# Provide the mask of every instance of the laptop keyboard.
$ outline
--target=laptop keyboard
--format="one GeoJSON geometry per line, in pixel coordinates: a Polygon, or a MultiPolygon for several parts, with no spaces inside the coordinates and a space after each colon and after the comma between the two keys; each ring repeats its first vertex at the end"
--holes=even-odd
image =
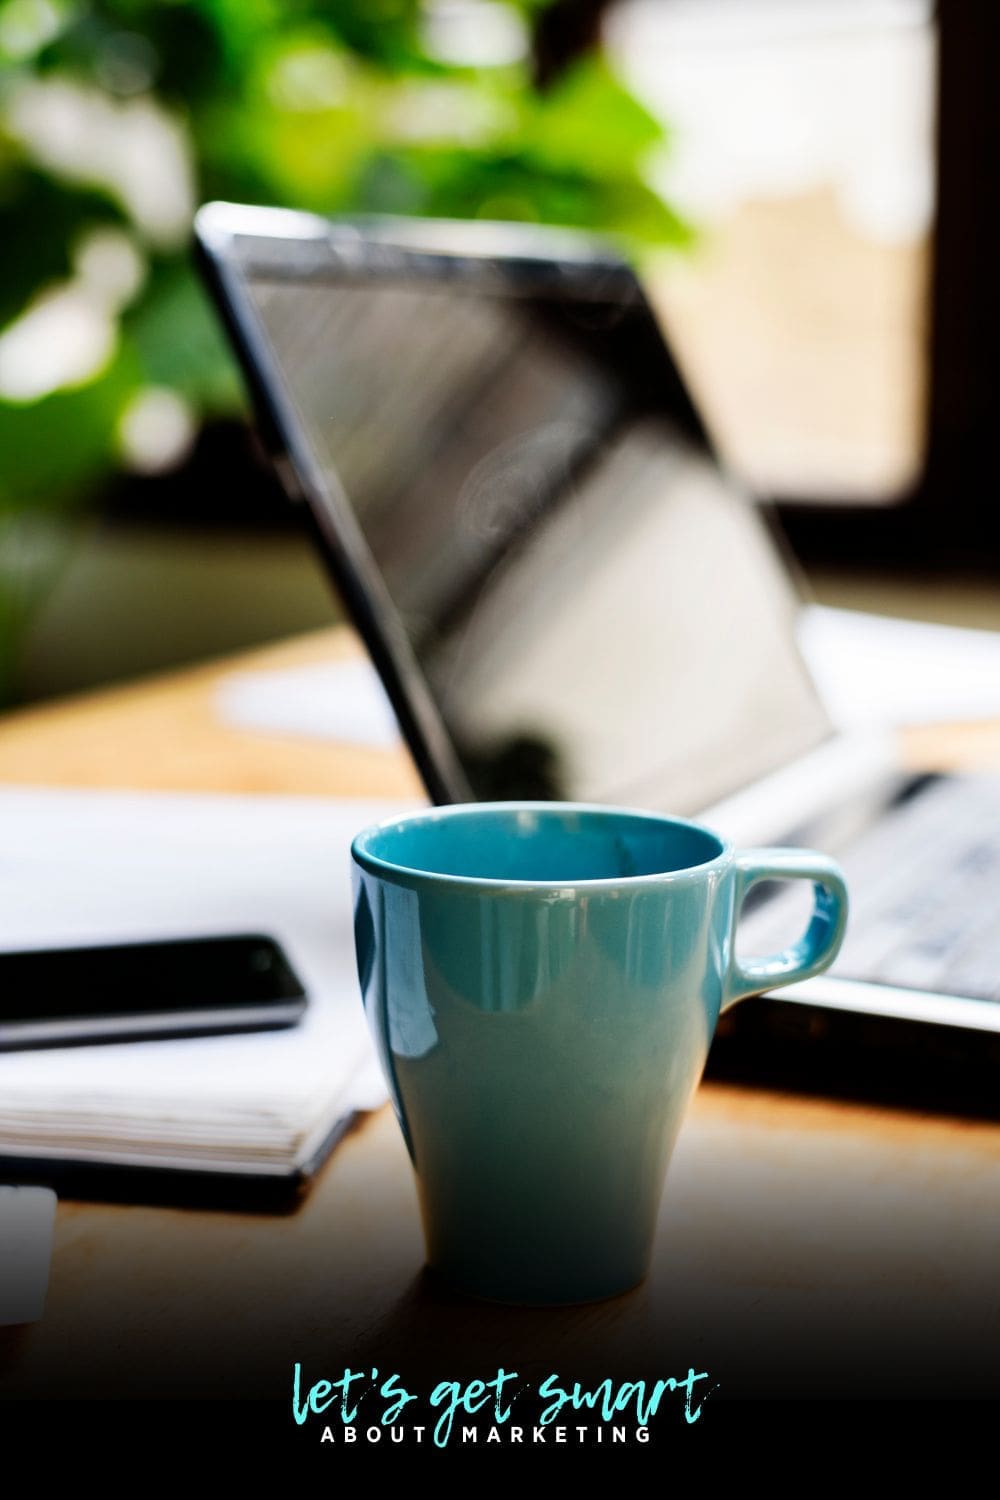
{"type": "MultiPolygon", "coordinates": [[[[837,976],[972,998],[1000,1000],[1000,776],[961,775],[932,780],[887,811],[873,827],[836,854],[847,879],[851,906],[847,936],[832,972],[837,976]]],[[[748,915],[740,931],[739,951],[760,954],[785,945],[802,929],[803,892],[787,889],[748,915]]]]}

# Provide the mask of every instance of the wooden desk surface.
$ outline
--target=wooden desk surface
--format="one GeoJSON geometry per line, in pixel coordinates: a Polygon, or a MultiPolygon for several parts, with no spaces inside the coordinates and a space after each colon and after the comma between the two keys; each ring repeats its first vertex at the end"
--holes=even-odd
{"type": "MultiPolygon", "coordinates": [[[[997,1384],[1000,1242],[1000,1125],[705,1083],[698,1092],[671,1165],[653,1274],[642,1289],[611,1302],[571,1310],[502,1309],[450,1297],[423,1277],[415,1190],[400,1135],[387,1108],[368,1118],[337,1150],[298,1210],[289,1216],[71,1202],[60,1204],[48,1308],[40,1325],[0,1331],[0,1394],[11,1396],[287,1396],[294,1360],[318,1377],[381,1359],[402,1371],[429,1364],[434,1369],[559,1368],[575,1379],[590,1366],[631,1379],[644,1369],[683,1374],[695,1362],[718,1378],[720,1392],[952,1393],[997,1384]]],[[[8,716],[0,726],[0,782],[311,794],[404,795],[419,791],[414,772],[400,755],[225,729],[215,718],[211,693],[232,662],[8,716]]],[[[911,762],[1000,767],[1000,725],[924,731],[907,739],[911,762]]],[[[333,631],[254,653],[240,667],[287,666],[356,650],[350,638],[333,631]]]]}

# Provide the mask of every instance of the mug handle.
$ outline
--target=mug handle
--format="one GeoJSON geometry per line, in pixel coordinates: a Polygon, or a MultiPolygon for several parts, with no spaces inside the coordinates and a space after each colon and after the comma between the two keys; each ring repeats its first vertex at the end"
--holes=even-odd
{"type": "Polygon", "coordinates": [[[847,921],[848,899],[843,873],[834,860],[813,851],[781,848],[762,848],[738,852],[735,857],[735,888],[731,962],[723,999],[722,1009],[745,997],[810,978],[830,966],[840,949],[847,921]],[[735,958],[736,930],[745,897],[753,886],[765,879],[807,879],[814,883],[814,906],[808,928],[798,942],[779,952],[741,962],[735,958]]]}

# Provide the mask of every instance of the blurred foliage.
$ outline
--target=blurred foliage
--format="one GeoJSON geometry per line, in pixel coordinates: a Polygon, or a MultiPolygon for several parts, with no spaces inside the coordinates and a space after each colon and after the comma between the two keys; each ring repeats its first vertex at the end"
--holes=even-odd
{"type": "Polygon", "coordinates": [[[522,0],[465,8],[466,56],[449,47],[447,11],[401,0],[0,0],[0,638],[30,594],[22,569],[17,603],[8,577],[21,523],[76,506],[116,467],[154,468],[177,460],[200,420],[235,410],[242,398],[231,360],[193,275],[187,247],[191,214],[198,201],[215,197],[289,205],[329,213],[360,211],[535,220],[596,228],[625,242],[682,242],[686,229],[643,180],[646,154],[663,140],[661,128],[621,87],[599,54],[579,59],[542,92],[532,86],[531,29],[544,0],[522,0]],[[167,409],[167,434],[147,431],[150,393],[167,409]]]}

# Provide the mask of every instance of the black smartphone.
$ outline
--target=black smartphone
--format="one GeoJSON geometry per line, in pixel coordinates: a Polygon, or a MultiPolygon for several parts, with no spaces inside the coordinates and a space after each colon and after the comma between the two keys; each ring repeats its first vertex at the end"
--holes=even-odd
{"type": "Polygon", "coordinates": [[[267,935],[242,934],[95,946],[0,953],[0,1050],[61,1046],[272,1029],[292,1026],[301,1019],[307,1004],[306,992],[277,941],[267,935]]]}

